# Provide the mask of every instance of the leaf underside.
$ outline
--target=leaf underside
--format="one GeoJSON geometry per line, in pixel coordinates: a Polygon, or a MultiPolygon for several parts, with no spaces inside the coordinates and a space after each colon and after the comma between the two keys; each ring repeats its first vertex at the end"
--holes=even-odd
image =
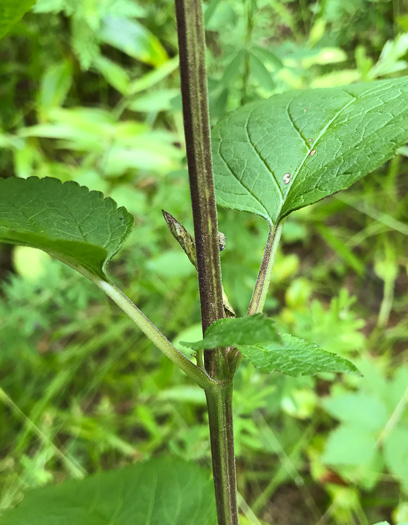
{"type": "Polygon", "coordinates": [[[288,334],[279,334],[276,330],[273,320],[265,318],[261,313],[247,317],[230,319],[224,319],[214,322],[206,331],[203,340],[194,343],[182,342],[181,344],[195,350],[222,347],[235,347],[257,367],[267,372],[273,372],[277,371],[291,376],[315,374],[322,372],[358,372],[355,366],[349,361],[334,354],[321,349],[317,345],[288,334]]]}
{"type": "Polygon", "coordinates": [[[408,141],[408,77],[397,79],[371,82],[336,88],[322,89],[312,89],[276,95],[268,99],[248,105],[228,115],[215,126],[212,133],[215,183],[218,203],[226,207],[254,213],[263,217],[271,224],[275,224],[295,210],[315,202],[349,186],[384,163],[394,155],[397,149],[408,141]]]}
{"type": "Polygon", "coordinates": [[[50,178],[39,179],[35,177],[25,179],[10,178],[0,180],[0,242],[30,246],[45,251],[86,275],[92,275],[106,280],[106,267],[111,258],[116,254],[131,231],[134,218],[123,207],[119,208],[111,198],[104,198],[103,193],[92,191],[74,182],[61,183],[58,179],[50,178]]]}
{"type": "Polygon", "coordinates": [[[26,12],[30,9],[35,2],[35,0],[0,0],[0,38],[4,36],[14,24],[18,22],[26,12]]]}
{"type": "Polygon", "coordinates": [[[138,464],[119,470],[92,475],[84,480],[70,480],[58,486],[53,486],[35,490],[27,494],[21,504],[14,509],[6,512],[0,518],[0,525],[74,525],[123,525],[149,523],[149,525],[213,525],[216,520],[216,514],[212,482],[208,473],[193,464],[174,458],[160,458],[138,464]]]}

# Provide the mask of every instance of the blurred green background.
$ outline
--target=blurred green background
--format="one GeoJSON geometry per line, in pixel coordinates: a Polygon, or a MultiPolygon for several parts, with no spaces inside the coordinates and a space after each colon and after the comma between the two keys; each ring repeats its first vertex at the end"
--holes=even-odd
{"type": "MultiPolygon", "coordinates": [[[[293,378],[262,374],[244,362],[236,378],[235,423],[239,497],[243,525],[368,525],[386,518],[390,523],[408,521],[408,254],[407,147],[397,157],[347,191],[294,214],[286,223],[265,311],[284,329],[353,360],[365,376],[293,378]]],[[[200,315],[195,271],[166,228],[160,209],[165,208],[192,231],[181,109],[174,6],[171,0],[38,0],[35,6],[0,44],[0,177],[50,176],[76,182],[104,192],[135,215],[137,225],[121,256],[110,266],[111,273],[137,305],[174,341],[195,339],[200,333],[200,315]]],[[[18,502],[25,490],[104,469],[114,468],[168,452],[211,466],[204,396],[91,283],[42,253],[23,247],[0,247],[0,512],[18,502]]],[[[246,102],[293,89],[334,86],[408,74],[408,5],[402,0],[212,0],[205,4],[211,116],[213,122],[246,102]]],[[[238,315],[245,315],[267,236],[267,223],[252,215],[219,209],[220,230],[226,234],[227,246],[222,255],[224,287],[238,315]]]]}

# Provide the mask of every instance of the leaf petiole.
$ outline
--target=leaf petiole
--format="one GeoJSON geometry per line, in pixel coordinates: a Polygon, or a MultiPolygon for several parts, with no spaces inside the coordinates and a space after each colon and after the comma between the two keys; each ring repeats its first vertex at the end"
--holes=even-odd
{"type": "Polygon", "coordinates": [[[273,267],[280,239],[283,225],[283,222],[280,223],[272,227],[270,227],[269,234],[262,261],[248,310],[247,315],[251,315],[262,312],[268,291],[273,267]]]}
{"type": "MultiPolygon", "coordinates": [[[[284,221],[269,228],[269,233],[257,279],[248,309],[247,316],[262,313],[268,291],[273,267],[280,239],[284,221]]],[[[230,362],[234,370],[238,368],[243,358],[241,352],[236,348],[229,354],[230,362]]]]}
{"type": "Polygon", "coordinates": [[[115,284],[105,281],[92,278],[93,282],[120,307],[153,343],[158,349],[172,361],[202,388],[207,390],[213,383],[212,379],[202,370],[193,363],[168,340],[160,331],[115,284]]]}

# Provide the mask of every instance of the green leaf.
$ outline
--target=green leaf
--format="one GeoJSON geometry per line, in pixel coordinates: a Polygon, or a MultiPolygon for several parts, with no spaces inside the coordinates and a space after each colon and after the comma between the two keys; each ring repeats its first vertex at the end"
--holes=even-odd
{"type": "Polygon", "coordinates": [[[355,394],[349,393],[326,399],[323,402],[324,409],[332,416],[347,424],[351,424],[363,429],[377,431],[383,429],[387,422],[388,418],[386,406],[382,401],[375,396],[370,396],[361,392],[355,394]]]}
{"type": "Polygon", "coordinates": [[[207,329],[203,340],[194,343],[182,342],[181,344],[196,350],[231,346],[236,347],[257,367],[267,372],[279,371],[291,376],[313,374],[320,372],[357,372],[355,366],[349,361],[329,352],[324,351],[314,344],[287,334],[278,334],[272,319],[266,318],[260,313],[249,317],[224,319],[215,322],[207,329]]]}
{"type": "Polygon", "coordinates": [[[72,63],[65,61],[60,63],[54,64],[48,67],[41,80],[41,87],[38,96],[38,102],[41,109],[45,114],[50,108],[61,106],[65,100],[71,87],[73,78],[72,69],[72,63]]]}
{"type": "Polygon", "coordinates": [[[373,434],[354,426],[342,425],[331,433],[326,443],[325,451],[321,458],[323,463],[331,465],[345,465],[360,466],[368,463],[373,460],[376,453],[376,440],[373,434]]]}
{"type": "Polygon", "coordinates": [[[129,104],[128,109],[140,112],[149,112],[170,111],[172,108],[172,104],[179,95],[179,90],[175,89],[163,89],[159,90],[151,91],[136,98],[129,104]]]}
{"type": "Polygon", "coordinates": [[[243,67],[246,54],[246,50],[240,49],[234,56],[234,57],[225,68],[223,76],[221,82],[223,86],[228,87],[234,82],[241,73],[243,67]]]}
{"type": "Polygon", "coordinates": [[[257,214],[263,217],[271,224],[275,224],[295,210],[315,202],[349,186],[393,156],[398,148],[408,141],[408,76],[404,78],[351,85],[347,87],[300,91],[276,95],[268,99],[245,106],[227,116],[216,125],[213,131],[213,148],[215,181],[218,203],[224,206],[257,214]]]}
{"type": "Polygon", "coordinates": [[[0,38],[4,36],[8,32],[10,28],[20,20],[27,11],[31,9],[36,0],[0,0],[0,38]]]}
{"type": "Polygon", "coordinates": [[[93,65],[103,76],[108,83],[122,94],[127,95],[130,85],[130,78],[127,72],[123,67],[111,60],[99,54],[94,60],[93,65]]]}
{"type": "Polygon", "coordinates": [[[99,35],[99,38],[104,42],[127,54],[131,57],[151,65],[158,66],[166,62],[168,58],[167,54],[160,42],[151,32],[138,22],[122,16],[111,15],[104,17],[99,35]]]}
{"type": "Polygon", "coordinates": [[[358,372],[357,368],[349,361],[335,354],[323,350],[317,345],[304,340],[300,338],[294,337],[289,334],[281,334],[282,339],[282,343],[271,343],[263,345],[239,345],[239,349],[243,355],[249,359],[257,367],[267,372],[271,372],[278,371],[287,375],[293,376],[302,375],[309,375],[324,372],[354,373],[358,372]]]}
{"type": "Polygon", "coordinates": [[[212,483],[209,474],[193,464],[174,458],[160,458],[115,471],[99,473],[82,480],[74,480],[68,481],[59,486],[53,486],[29,492],[20,505],[0,517],[0,525],[42,525],[48,523],[54,525],[108,525],[123,525],[147,523],[151,525],[213,525],[216,521],[216,514],[212,483]]]}
{"type": "Polygon", "coordinates": [[[204,339],[200,341],[192,343],[188,342],[182,342],[180,343],[195,350],[204,349],[210,349],[220,347],[236,346],[270,342],[273,341],[279,342],[280,338],[276,330],[274,321],[269,318],[265,318],[263,314],[257,314],[246,317],[221,319],[215,322],[206,330],[204,339]]]}
{"type": "Polygon", "coordinates": [[[109,198],[105,199],[102,193],[93,191],[74,182],[61,183],[58,179],[49,178],[41,179],[32,177],[27,179],[0,179],[0,242],[23,245],[41,249],[84,274],[98,277],[107,280],[106,267],[110,260],[119,250],[132,229],[133,217],[123,207],[118,209],[115,202],[109,198]]]}
{"type": "Polygon", "coordinates": [[[253,74],[258,81],[260,86],[266,90],[271,92],[275,88],[275,84],[272,78],[270,73],[264,64],[264,62],[258,58],[254,53],[248,52],[249,53],[251,68],[253,74]]]}

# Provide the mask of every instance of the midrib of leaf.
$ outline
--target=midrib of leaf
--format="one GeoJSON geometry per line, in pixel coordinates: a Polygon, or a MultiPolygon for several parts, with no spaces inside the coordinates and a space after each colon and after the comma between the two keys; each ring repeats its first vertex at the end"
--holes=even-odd
{"type": "MultiPolygon", "coordinates": [[[[310,145],[308,145],[309,150],[308,150],[299,167],[293,175],[293,180],[290,187],[289,191],[286,197],[285,202],[289,199],[290,195],[290,191],[294,184],[298,175],[302,169],[306,161],[310,155],[310,152],[315,149],[319,141],[325,134],[330,127],[343,112],[354,103],[358,100],[358,98],[346,92],[348,94],[354,98],[342,107],[336,114],[323,128],[319,133],[316,140],[310,145]]],[[[294,127],[295,130],[298,131],[295,126],[294,127]]]]}
{"type": "MultiPolygon", "coordinates": [[[[336,114],[322,129],[318,134],[317,138],[312,144],[308,144],[306,139],[303,136],[300,131],[294,123],[291,117],[288,109],[291,103],[288,103],[286,110],[289,120],[293,128],[297,133],[306,147],[307,151],[298,169],[293,175],[289,191],[285,197],[279,184],[276,176],[265,160],[261,153],[255,145],[249,130],[249,122],[252,115],[256,108],[249,112],[245,125],[245,129],[248,141],[254,151],[263,164],[270,175],[280,195],[280,205],[278,217],[278,221],[284,217],[279,217],[283,206],[290,196],[290,190],[309,156],[311,151],[315,148],[318,142],[325,134],[329,128],[342,113],[359,98],[345,91],[348,95],[352,97],[352,100],[343,106],[336,114]]],[[[244,184],[242,180],[235,173],[229,165],[221,151],[221,147],[222,141],[219,141],[218,152],[220,157],[232,175],[254,199],[261,207],[264,211],[266,216],[270,218],[270,214],[259,199],[248,186],[244,184]]],[[[259,176],[253,180],[252,189],[259,177],[259,176]]],[[[245,169],[241,172],[244,176],[245,169]]]]}
{"type": "Polygon", "coordinates": [[[402,144],[408,135],[404,102],[407,96],[407,78],[394,81],[377,81],[374,86],[367,84],[359,84],[344,88],[325,89],[321,104],[318,91],[309,90],[279,95],[274,98],[251,105],[228,116],[216,129],[214,155],[218,160],[217,189],[222,204],[228,207],[245,210],[263,216],[270,223],[275,225],[292,212],[296,210],[346,188],[390,158],[398,146],[402,144]],[[291,174],[290,184],[285,184],[281,177],[285,170],[291,174]],[[313,111],[303,117],[302,105],[307,106],[309,101],[313,111]],[[315,147],[317,156],[309,160],[310,155],[315,147]]]}
{"type": "MultiPolygon", "coordinates": [[[[306,154],[301,164],[296,172],[293,176],[293,180],[290,187],[291,189],[297,177],[304,165],[312,150],[316,147],[319,141],[325,134],[329,128],[344,111],[354,103],[370,95],[376,94],[379,95],[382,91],[386,91],[388,89],[381,86],[365,91],[362,95],[356,96],[345,89],[341,90],[352,98],[352,100],[343,106],[337,113],[322,129],[319,133],[317,138],[313,143],[309,145],[301,133],[294,124],[293,120],[290,115],[288,109],[292,101],[289,102],[287,106],[287,112],[292,125],[302,139],[306,146],[309,150],[306,154]]],[[[373,107],[364,113],[365,116],[385,103],[383,103],[373,107]]],[[[342,153],[342,156],[355,148],[356,144],[354,144],[342,153]]],[[[373,134],[379,132],[376,130],[372,133],[364,137],[359,144],[367,139],[373,134]]],[[[285,199],[288,200],[290,193],[290,189],[285,199]]],[[[338,158],[334,158],[332,162],[336,162],[338,158]]],[[[326,167],[330,166],[330,162],[326,167]]],[[[314,191],[313,187],[310,191],[314,191]]],[[[323,173],[319,180],[320,182],[323,173]]],[[[401,91],[398,92],[402,95],[401,91]]],[[[317,188],[317,182],[315,186],[317,188]]]]}
{"type": "MultiPolygon", "coordinates": [[[[365,135],[360,142],[351,145],[348,149],[344,150],[341,156],[343,157],[347,155],[348,153],[352,151],[359,145],[366,141],[380,130],[386,127],[391,122],[388,122],[381,127],[375,130],[371,133],[369,135],[365,135]]],[[[316,182],[314,187],[310,189],[310,193],[316,189],[321,180],[325,173],[322,173],[319,178],[316,182]]],[[[325,168],[328,169],[334,163],[338,162],[338,157],[326,164],[325,163],[325,168]]],[[[376,106],[365,112],[365,115],[369,114],[372,111],[376,110],[382,104],[376,106]]],[[[350,168],[356,164],[360,159],[356,158],[351,165],[350,168]]],[[[305,192],[304,195],[307,195],[309,192],[305,192]]],[[[346,171],[343,175],[348,175],[346,171]]],[[[352,171],[349,168],[348,172],[352,171]]],[[[358,100],[357,96],[355,100],[358,100]]],[[[346,91],[347,95],[349,93],[346,91]]],[[[343,108],[343,110],[347,108],[343,108]]],[[[349,94],[352,96],[354,95],[349,94]]]]}

